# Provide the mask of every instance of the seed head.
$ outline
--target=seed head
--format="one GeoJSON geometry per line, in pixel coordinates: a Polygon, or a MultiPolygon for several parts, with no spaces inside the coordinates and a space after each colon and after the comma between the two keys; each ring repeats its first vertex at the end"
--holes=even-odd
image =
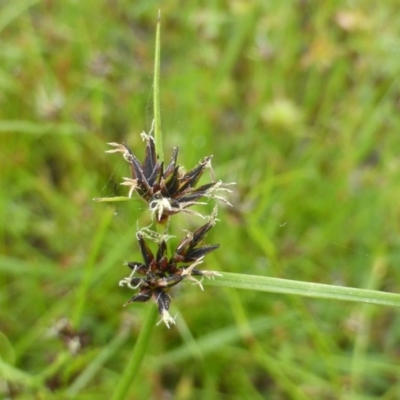
{"type": "MultiPolygon", "coordinates": [[[[157,244],[157,250],[154,254],[146,239],[149,237],[146,231],[139,231],[137,235],[138,242],[142,255],[143,261],[134,261],[126,263],[132,272],[129,276],[120,281],[120,286],[125,286],[138,291],[125,305],[134,302],[146,302],[151,299],[156,303],[163,322],[168,326],[175,320],[169,314],[169,310],[171,298],[168,292],[170,288],[176,285],[185,279],[189,279],[200,286],[203,290],[202,283],[192,276],[197,276],[209,278],[220,275],[213,271],[203,271],[197,268],[204,260],[205,256],[219,247],[219,244],[209,245],[201,245],[208,231],[215,225],[216,217],[216,208],[208,222],[193,232],[188,232],[179,243],[171,257],[168,257],[166,239],[161,235],[157,244]]],[[[157,239],[157,234],[152,236],[157,239]]]]}
{"type": "Polygon", "coordinates": [[[120,152],[129,164],[131,171],[131,177],[124,178],[122,185],[129,187],[129,198],[136,191],[149,205],[149,209],[158,222],[165,222],[169,216],[182,212],[200,215],[196,212],[187,208],[197,204],[206,204],[198,201],[203,198],[215,198],[229,204],[224,198],[214,193],[218,191],[229,191],[221,181],[215,181],[211,165],[212,156],[206,157],[193,168],[187,172],[177,164],[179,148],[175,147],[170,161],[167,166],[160,162],[156,152],[154,138],[142,132],[142,138],[146,142],[145,157],[143,163],[139,161],[126,144],[107,143],[115,148],[106,152],[111,153],[120,152]],[[199,181],[206,169],[210,169],[212,181],[196,188],[199,181]]]}

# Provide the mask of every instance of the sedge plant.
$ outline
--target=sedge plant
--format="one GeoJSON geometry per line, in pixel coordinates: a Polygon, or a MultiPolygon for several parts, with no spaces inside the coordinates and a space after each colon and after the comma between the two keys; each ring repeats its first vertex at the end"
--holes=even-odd
{"type": "Polygon", "coordinates": [[[227,184],[215,179],[211,166],[212,156],[207,156],[191,169],[186,170],[177,163],[179,147],[174,148],[170,159],[167,163],[164,158],[159,95],[160,85],[160,18],[159,16],[156,33],[154,73],[154,121],[149,134],[141,133],[145,148],[144,159],[142,163],[126,143],[108,143],[113,148],[107,153],[120,153],[130,166],[130,176],[123,179],[122,185],[128,186],[128,196],[94,199],[98,201],[129,201],[134,195],[142,198],[147,204],[152,220],[152,225],[137,230],[136,236],[141,254],[143,260],[127,262],[131,273],[119,281],[120,285],[131,289],[136,292],[125,304],[153,301],[158,307],[149,307],[147,316],[118,386],[114,393],[113,400],[118,400],[126,397],[139,370],[151,339],[151,334],[158,318],[157,313],[161,316],[161,320],[168,328],[175,323],[175,319],[169,312],[171,297],[169,291],[174,286],[185,280],[193,281],[203,290],[202,277],[213,278],[204,281],[205,285],[305,296],[309,297],[394,306],[400,306],[400,294],[379,291],[251,275],[203,270],[199,266],[204,263],[205,256],[218,248],[220,244],[204,244],[208,231],[216,224],[217,208],[207,217],[191,207],[205,203],[212,199],[219,200],[231,205],[219,192],[230,191],[227,184]],[[188,232],[173,250],[169,244],[170,236],[169,232],[174,216],[179,213],[192,214],[204,218],[205,222],[192,232],[188,232]],[[205,170],[210,170],[211,182],[201,185],[197,185],[205,170]]]}

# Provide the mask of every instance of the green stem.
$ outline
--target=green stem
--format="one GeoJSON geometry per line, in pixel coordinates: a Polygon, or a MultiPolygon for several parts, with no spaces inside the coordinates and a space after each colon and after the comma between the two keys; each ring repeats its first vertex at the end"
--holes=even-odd
{"type": "Polygon", "coordinates": [[[131,201],[132,199],[132,198],[125,196],[116,196],[112,197],[109,197],[93,198],[93,201],[98,202],[118,202],[131,201]]]}
{"type": "Polygon", "coordinates": [[[153,97],[154,119],[154,134],[155,140],[156,152],[159,156],[160,160],[164,161],[163,146],[161,124],[160,99],[160,36],[161,14],[159,10],[156,32],[155,54],[153,90],[154,90],[153,97]]]}
{"type": "Polygon", "coordinates": [[[262,276],[239,274],[235,273],[221,272],[223,277],[217,277],[212,280],[204,280],[203,283],[208,285],[215,286],[262,291],[275,293],[299,295],[309,297],[349,301],[400,307],[400,294],[364,289],[315,283],[310,282],[296,281],[262,276]]]}
{"type": "Polygon", "coordinates": [[[129,361],[125,368],[123,375],[113,395],[112,400],[122,400],[126,399],[135,379],[138,375],[144,356],[148,348],[152,333],[157,320],[158,314],[157,307],[153,304],[149,304],[148,312],[143,326],[141,329],[129,361]]]}
{"type": "MultiPolygon", "coordinates": [[[[143,327],[142,327],[130,357],[128,364],[125,369],[122,377],[113,395],[112,400],[122,400],[127,398],[130,389],[140,369],[144,357],[149,345],[152,334],[158,315],[158,309],[154,304],[150,304],[148,312],[143,327]]],[[[162,139],[161,124],[160,101],[159,95],[160,77],[160,13],[159,11],[156,33],[155,58],[154,71],[154,94],[153,98],[154,114],[154,132],[156,152],[161,160],[164,160],[162,139]]]]}

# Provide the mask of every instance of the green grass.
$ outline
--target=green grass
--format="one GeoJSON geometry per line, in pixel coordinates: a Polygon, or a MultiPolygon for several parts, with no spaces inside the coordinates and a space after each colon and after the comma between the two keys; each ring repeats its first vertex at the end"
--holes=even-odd
{"type": "MultiPolygon", "coordinates": [[[[400,293],[399,203],[400,194],[399,89],[399,10],[396,2],[267,2],[261,1],[225,3],[170,2],[162,7],[160,104],[165,158],[169,159],[173,146],[180,145],[179,161],[189,168],[210,153],[217,178],[238,182],[230,199],[234,208],[219,207],[219,222],[207,237],[210,243],[221,243],[221,248],[206,258],[205,269],[225,271],[225,278],[205,283],[204,292],[189,283],[179,285],[173,294],[171,314],[178,313],[177,325],[169,330],[161,325],[154,328],[141,366],[132,384],[130,398],[219,399],[398,399],[400,395],[399,342],[399,308],[288,294],[290,284],[302,291],[301,282],[333,285],[366,290],[361,295],[398,299],[380,292],[400,293]],[[257,290],[267,284],[286,284],[280,294],[257,290]],[[219,283],[236,287],[252,285],[252,290],[236,290],[219,283]]],[[[104,153],[107,142],[127,142],[142,158],[140,131],[149,131],[153,117],[153,77],[155,32],[159,2],[58,1],[54,2],[16,0],[0,3],[0,185],[0,249],[0,397],[20,399],[111,398],[120,382],[153,303],[121,306],[133,293],[117,285],[127,272],[123,262],[139,257],[135,236],[136,221],[147,218],[143,202],[93,203],[92,198],[127,195],[119,183],[128,173],[125,161],[104,153]],[[72,344],[50,334],[59,319],[68,318],[74,334],[81,334],[82,348],[71,354],[72,344]]],[[[178,216],[174,232],[200,225],[196,216],[178,216]]]]}

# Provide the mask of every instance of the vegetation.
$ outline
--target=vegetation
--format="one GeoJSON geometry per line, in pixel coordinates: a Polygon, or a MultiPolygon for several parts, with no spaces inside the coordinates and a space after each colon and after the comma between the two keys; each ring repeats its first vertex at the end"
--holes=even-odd
{"type": "MultiPolygon", "coordinates": [[[[126,143],[143,159],[141,132],[150,130],[153,119],[153,83],[155,28],[160,4],[156,2],[15,0],[0,3],[0,169],[1,173],[0,208],[2,215],[0,266],[0,397],[16,399],[79,399],[118,398],[125,370],[140,365],[130,386],[129,399],[386,399],[399,399],[400,391],[398,308],[386,306],[398,304],[400,273],[399,207],[400,179],[398,48],[400,13],[394,0],[380,3],[335,1],[317,2],[291,1],[211,2],[207,5],[174,1],[162,6],[160,101],[165,160],[169,160],[174,146],[180,145],[179,163],[189,168],[212,153],[215,175],[225,182],[238,182],[229,198],[234,207],[219,206],[218,222],[208,234],[206,241],[221,247],[207,256],[202,269],[221,271],[224,277],[204,282],[204,292],[187,279],[174,288],[170,314],[178,316],[172,327],[155,326],[157,306],[151,303],[123,305],[133,292],[117,284],[128,273],[124,262],[141,258],[135,234],[136,222],[149,220],[147,205],[136,195],[128,202],[92,202],[95,197],[126,196],[129,189],[120,185],[121,177],[128,176],[128,165],[122,158],[105,154],[108,142],[126,143]],[[306,285],[316,290],[306,299],[306,285]],[[345,302],[338,298],[372,303],[345,302]]],[[[205,222],[197,215],[175,215],[175,231],[196,228],[205,222]]]]}

